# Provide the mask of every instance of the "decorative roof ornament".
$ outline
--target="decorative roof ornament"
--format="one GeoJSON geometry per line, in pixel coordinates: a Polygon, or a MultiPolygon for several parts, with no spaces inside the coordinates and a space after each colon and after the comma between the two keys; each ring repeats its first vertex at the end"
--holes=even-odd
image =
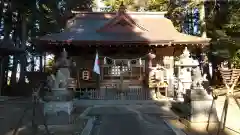
{"type": "Polygon", "coordinates": [[[122,14],[126,12],[126,8],[123,2],[124,1],[122,1],[119,7],[117,14],[122,14]]]}
{"type": "Polygon", "coordinates": [[[107,64],[107,59],[108,58],[104,57],[104,64],[107,64]]]}
{"type": "Polygon", "coordinates": [[[68,54],[65,48],[63,48],[63,50],[61,54],[61,55],[63,58],[67,58],[68,54]]]}
{"type": "Polygon", "coordinates": [[[183,58],[189,58],[190,57],[190,53],[187,47],[185,47],[185,48],[182,55],[180,56],[183,58]]]}
{"type": "Polygon", "coordinates": [[[176,61],[175,65],[181,66],[194,67],[198,66],[199,64],[198,60],[194,60],[194,59],[190,57],[190,53],[187,47],[186,46],[183,52],[184,53],[180,55],[180,57],[179,61],[176,61]]]}
{"type": "Polygon", "coordinates": [[[129,59],[127,62],[128,67],[129,69],[131,65],[129,59]]]}

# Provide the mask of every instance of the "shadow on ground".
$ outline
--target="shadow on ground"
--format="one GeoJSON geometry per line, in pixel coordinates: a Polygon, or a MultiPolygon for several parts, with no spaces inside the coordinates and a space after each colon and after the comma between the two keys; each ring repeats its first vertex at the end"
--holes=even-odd
{"type": "MultiPolygon", "coordinates": [[[[188,104],[180,103],[172,103],[172,108],[171,108],[174,113],[179,116],[179,119],[180,120],[171,122],[171,124],[181,129],[188,135],[240,135],[240,133],[239,132],[225,126],[226,122],[226,118],[228,107],[228,99],[227,97],[224,103],[224,108],[222,114],[221,119],[218,123],[210,124],[209,120],[208,121],[207,123],[194,123],[194,124],[189,121],[189,117],[191,114],[191,109],[189,105],[188,104]]],[[[201,113],[200,111],[199,113],[201,113]]],[[[207,118],[209,119],[209,117],[207,118]]]]}
{"type": "MultiPolygon", "coordinates": [[[[24,112],[24,110],[30,106],[31,101],[20,101],[23,103],[15,102],[10,102],[12,103],[4,102],[0,102],[0,135],[13,135],[13,131],[18,127],[18,124],[21,118],[23,117],[22,121],[19,125],[19,129],[16,135],[32,135],[32,126],[31,128],[32,120],[32,114],[33,112],[31,106],[28,111],[24,112]]],[[[83,107],[77,107],[73,112],[71,116],[70,117],[66,114],[64,112],[60,112],[58,115],[46,117],[42,116],[40,112],[42,108],[36,111],[36,116],[34,119],[37,124],[40,125],[39,128],[38,134],[43,134],[47,133],[43,125],[43,120],[45,117],[48,124],[47,124],[51,134],[53,131],[54,133],[61,134],[65,133],[68,134],[78,133],[78,131],[80,135],[82,129],[83,129],[87,121],[86,120],[78,119],[78,116],[87,108],[83,107]]]]}

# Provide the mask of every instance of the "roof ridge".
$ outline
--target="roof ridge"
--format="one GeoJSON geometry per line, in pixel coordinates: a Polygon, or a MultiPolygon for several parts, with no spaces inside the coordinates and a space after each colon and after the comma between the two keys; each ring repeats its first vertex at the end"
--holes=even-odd
{"type": "Polygon", "coordinates": [[[128,15],[124,12],[123,12],[119,14],[118,14],[113,18],[106,24],[97,30],[97,32],[100,32],[107,28],[115,25],[119,22],[123,20],[125,20],[129,25],[138,27],[139,28],[144,31],[148,31],[147,29],[142,26],[141,26],[137,23],[128,15]]]}

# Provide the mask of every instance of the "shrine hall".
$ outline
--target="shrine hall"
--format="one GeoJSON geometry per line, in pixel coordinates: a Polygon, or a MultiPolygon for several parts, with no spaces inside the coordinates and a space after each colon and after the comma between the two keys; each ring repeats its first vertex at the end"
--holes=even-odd
{"type": "MultiPolygon", "coordinates": [[[[185,47],[192,51],[200,50],[209,44],[210,39],[185,34],[177,31],[170,19],[165,17],[165,12],[128,12],[123,4],[122,4],[117,12],[86,12],[74,11],[75,16],[66,22],[66,26],[63,32],[46,35],[37,39],[37,50],[43,54],[47,52],[51,52],[57,55],[64,49],[67,51],[69,58],[76,63],[76,68],[71,70],[71,77],[77,81],[77,87],[84,88],[89,87],[98,89],[99,88],[113,88],[117,90],[123,91],[132,87],[136,87],[147,90],[152,87],[151,81],[152,77],[150,73],[155,67],[160,65],[168,72],[168,76],[174,76],[174,57],[181,55],[185,47]],[[96,53],[98,53],[100,64],[100,75],[96,74],[93,69],[96,53]]],[[[172,87],[167,85],[169,91],[171,91],[172,87]]]]}

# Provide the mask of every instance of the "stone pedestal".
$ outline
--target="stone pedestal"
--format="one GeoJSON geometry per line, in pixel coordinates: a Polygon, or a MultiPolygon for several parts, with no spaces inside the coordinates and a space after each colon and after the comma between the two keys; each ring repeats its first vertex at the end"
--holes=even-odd
{"type": "Polygon", "coordinates": [[[71,115],[71,111],[72,112],[74,108],[73,105],[73,101],[51,101],[44,104],[44,114],[52,114],[57,113],[63,111],[61,112],[65,112],[69,115],[71,115]]]}
{"type": "Polygon", "coordinates": [[[157,96],[154,88],[149,88],[149,98],[154,100],[158,99],[156,98],[157,96]]]}
{"type": "Polygon", "coordinates": [[[100,87],[100,96],[104,98],[106,95],[107,87],[100,87]]]}
{"type": "Polygon", "coordinates": [[[121,100],[125,100],[126,99],[126,95],[125,97],[124,93],[122,93],[120,94],[121,100]]]}
{"type": "Polygon", "coordinates": [[[52,90],[50,94],[49,92],[49,95],[45,97],[45,100],[50,102],[48,102],[44,103],[44,114],[50,113],[57,113],[62,111],[68,113],[66,114],[71,115],[72,110],[74,109],[73,104],[73,92],[70,90],[65,89],[67,88],[55,88],[53,89],[52,90]]]}
{"type": "Polygon", "coordinates": [[[174,97],[174,78],[169,78],[168,91],[167,95],[170,97],[174,97]]]}
{"type": "MultiPolygon", "coordinates": [[[[191,89],[192,81],[193,80],[187,80],[189,81],[183,80],[182,82],[184,89],[185,90],[191,89]]],[[[183,91],[184,95],[185,93],[185,91],[183,91]]]]}
{"type": "Polygon", "coordinates": [[[207,94],[206,90],[202,89],[198,90],[191,90],[190,97],[190,114],[189,118],[190,122],[195,123],[206,123],[208,122],[213,123],[217,123],[218,121],[217,113],[216,110],[215,103],[213,99],[210,95],[207,94]]]}
{"type": "Polygon", "coordinates": [[[74,97],[72,96],[74,95],[72,90],[68,90],[65,88],[52,88],[50,95],[51,94],[49,97],[51,101],[69,101],[73,100],[74,97]]]}
{"type": "Polygon", "coordinates": [[[162,96],[159,90],[156,92],[156,98],[160,99],[162,96]]]}

